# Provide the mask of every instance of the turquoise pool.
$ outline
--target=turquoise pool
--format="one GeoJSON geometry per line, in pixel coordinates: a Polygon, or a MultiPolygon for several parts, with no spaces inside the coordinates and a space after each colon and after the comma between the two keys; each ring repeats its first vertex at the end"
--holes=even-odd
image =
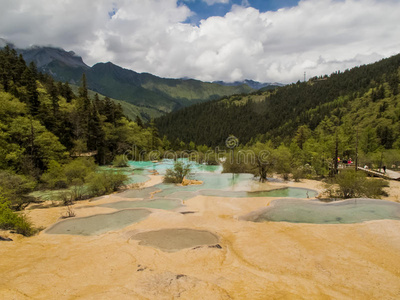
{"type": "Polygon", "coordinates": [[[252,192],[244,191],[232,191],[210,190],[206,190],[200,191],[201,195],[211,196],[226,197],[241,198],[258,197],[280,197],[303,198],[315,198],[318,194],[317,192],[309,189],[301,188],[296,188],[290,187],[288,188],[277,189],[265,191],[256,191],[252,192]]]}
{"type": "Polygon", "coordinates": [[[249,197],[281,197],[304,198],[312,198],[316,197],[318,193],[314,190],[299,188],[285,188],[266,191],[251,191],[256,190],[263,186],[250,174],[234,174],[226,173],[222,174],[212,173],[199,173],[194,177],[204,183],[200,185],[179,186],[174,184],[163,183],[152,187],[138,190],[129,190],[119,194],[119,196],[129,198],[140,198],[147,199],[152,197],[161,198],[173,198],[182,200],[186,200],[194,197],[198,195],[238,198],[249,197]]]}
{"type": "Polygon", "coordinates": [[[381,200],[367,199],[352,199],[326,203],[315,201],[310,201],[294,199],[280,199],[272,202],[271,206],[260,212],[255,212],[243,218],[247,220],[257,222],[281,222],[302,223],[325,224],[344,224],[359,223],[367,221],[389,219],[396,220],[400,220],[400,204],[398,203],[381,200]]]}
{"type": "Polygon", "coordinates": [[[105,214],[100,214],[86,217],[66,219],[66,220],[59,222],[55,224],[46,230],[46,234],[59,234],[82,235],[86,236],[93,235],[99,235],[109,231],[120,229],[132,224],[143,220],[148,217],[151,213],[149,210],[143,209],[125,209],[113,213],[105,214]]]}
{"type": "MultiPolygon", "coordinates": [[[[157,171],[159,174],[164,175],[166,170],[173,167],[175,161],[172,159],[163,159],[162,161],[158,161],[154,162],[150,161],[128,161],[129,166],[135,170],[141,170],[157,171]]],[[[191,166],[191,173],[221,173],[222,169],[222,165],[209,165],[199,164],[195,162],[191,161],[187,159],[177,159],[185,163],[189,163],[191,166]]]]}

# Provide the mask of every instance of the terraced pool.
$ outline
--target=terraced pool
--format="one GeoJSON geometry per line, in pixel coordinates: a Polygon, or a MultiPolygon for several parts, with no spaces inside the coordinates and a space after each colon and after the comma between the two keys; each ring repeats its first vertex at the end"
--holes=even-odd
{"type": "Polygon", "coordinates": [[[243,218],[246,220],[256,222],[281,222],[302,223],[325,224],[344,224],[359,223],[367,221],[387,219],[400,220],[400,204],[398,203],[381,200],[367,199],[352,199],[326,203],[316,201],[312,201],[293,199],[279,199],[272,202],[270,207],[260,211],[251,213],[243,218]]]}
{"type": "Polygon", "coordinates": [[[219,242],[219,238],[214,234],[208,231],[183,228],[173,228],[169,229],[164,229],[139,233],[132,235],[130,239],[139,240],[140,245],[152,246],[167,252],[175,252],[187,248],[191,248],[199,246],[208,245],[214,245],[219,242]]]}
{"type": "Polygon", "coordinates": [[[55,224],[46,230],[46,234],[59,234],[82,235],[86,236],[93,235],[99,235],[109,231],[117,230],[145,219],[152,213],[148,210],[144,209],[125,209],[116,212],[105,214],[100,214],[86,217],[66,219],[55,224]]]}

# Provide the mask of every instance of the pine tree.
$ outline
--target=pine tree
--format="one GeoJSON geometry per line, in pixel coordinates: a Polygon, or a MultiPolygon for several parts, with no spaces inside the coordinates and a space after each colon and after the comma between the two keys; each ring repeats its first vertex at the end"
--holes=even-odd
{"type": "Polygon", "coordinates": [[[52,108],[52,112],[54,117],[56,117],[58,113],[59,109],[59,105],[58,90],[54,84],[53,80],[49,82],[48,91],[51,100],[52,108]]]}
{"type": "Polygon", "coordinates": [[[63,97],[65,98],[67,103],[70,103],[75,96],[72,91],[68,83],[69,82],[65,82],[65,83],[63,86],[62,84],[62,88],[60,92],[63,97]]]}
{"type": "Polygon", "coordinates": [[[26,87],[26,93],[23,98],[24,100],[28,105],[30,113],[35,117],[38,113],[40,103],[39,100],[39,95],[37,91],[37,86],[36,81],[30,69],[26,68],[22,75],[21,80],[21,81],[26,87]]]}
{"type": "Polygon", "coordinates": [[[105,97],[104,100],[104,113],[107,118],[107,122],[114,124],[115,122],[114,111],[114,107],[113,103],[109,97],[105,97]]]}
{"type": "Polygon", "coordinates": [[[87,84],[86,77],[85,73],[83,73],[81,81],[81,85],[79,88],[78,94],[79,96],[79,108],[82,112],[86,114],[89,112],[90,108],[90,100],[88,94],[87,84]]]}
{"type": "Polygon", "coordinates": [[[137,115],[135,121],[136,124],[137,122],[138,126],[141,126],[139,127],[144,128],[144,125],[140,117],[138,116],[140,115],[137,115]]]}
{"type": "Polygon", "coordinates": [[[81,85],[78,92],[79,97],[86,99],[88,99],[88,93],[87,86],[87,82],[85,73],[83,73],[82,76],[81,81],[81,85]]]}

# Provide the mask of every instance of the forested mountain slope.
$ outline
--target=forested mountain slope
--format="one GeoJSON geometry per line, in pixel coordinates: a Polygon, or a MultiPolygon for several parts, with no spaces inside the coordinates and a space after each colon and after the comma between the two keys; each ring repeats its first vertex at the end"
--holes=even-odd
{"type": "MultiPolygon", "coordinates": [[[[114,99],[125,101],[137,106],[149,108],[162,113],[170,112],[189,105],[218,98],[225,95],[231,95],[237,93],[247,93],[254,90],[248,85],[244,84],[232,86],[227,86],[215,83],[209,83],[191,79],[172,79],[162,78],[146,73],[139,73],[126,69],[120,67],[110,62],[104,63],[98,63],[91,67],[87,66],[80,57],[76,55],[73,51],[68,52],[60,48],[46,47],[33,47],[26,49],[17,49],[18,53],[22,54],[27,63],[34,62],[37,66],[39,71],[49,74],[56,80],[73,84],[79,85],[83,73],[85,73],[87,78],[87,85],[89,89],[114,99]]],[[[148,119],[147,113],[142,113],[141,118],[148,119]]]]}
{"type": "Polygon", "coordinates": [[[372,64],[362,66],[341,72],[337,72],[328,76],[311,78],[308,82],[299,82],[270,91],[260,92],[255,92],[250,95],[235,95],[211,102],[194,105],[158,118],[155,122],[161,134],[165,134],[172,141],[193,142],[198,145],[204,144],[210,146],[224,145],[226,138],[231,134],[237,137],[241,143],[271,140],[277,145],[283,142],[288,142],[298,133],[298,129],[303,125],[312,131],[324,122],[332,123],[332,126],[342,126],[346,121],[348,126],[362,130],[369,128],[372,133],[385,148],[391,148],[395,141],[399,139],[400,130],[399,79],[400,54],[372,64]]]}
{"type": "Polygon", "coordinates": [[[85,79],[75,95],[68,83],[55,82],[50,75],[38,73],[34,65],[26,66],[24,59],[14,50],[7,47],[0,51],[0,170],[5,169],[32,176],[38,179],[42,173],[55,163],[66,163],[70,158],[88,152],[96,153],[95,157],[98,163],[103,164],[111,162],[115,155],[122,154],[132,146],[152,148],[161,145],[160,139],[154,135],[153,128],[144,128],[140,121],[136,122],[131,121],[126,118],[120,105],[107,97],[103,99],[88,92],[85,79]]]}
{"type": "MultiPolygon", "coordinates": [[[[121,106],[123,111],[124,115],[131,120],[136,120],[138,116],[144,122],[150,122],[154,118],[158,117],[164,114],[163,112],[155,108],[144,107],[135,105],[125,101],[119,100],[113,99],[115,98],[110,98],[110,100],[121,106]]],[[[105,96],[92,90],[88,89],[88,95],[93,100],[97,93],[100,100],[104,100],[107,96],[105,96]]],[[[72,84],[70,84],[71,89],[75,94],[79,94],[79,86],[72,84]]]]}

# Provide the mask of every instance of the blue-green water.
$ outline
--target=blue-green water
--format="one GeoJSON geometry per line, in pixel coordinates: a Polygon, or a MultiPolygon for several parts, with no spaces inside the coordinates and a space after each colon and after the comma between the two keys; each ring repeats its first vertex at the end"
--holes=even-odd
{"type": "MultiPolygon", "coordinates": [[[[170,210],[182,207],[182,201],[201,195],[217,197],[244,198],[271,197],[287,197],[272,202],[271,206],[260,212],[255,212],[243,218],[255,222],[282,222],[328,224],[336,224],[359,223],[365,221],[387,219],[400,220],[400,204],[381,200],[361,199],[324,203],[316,201],[299,200],[294,198],[313,198],[317,197],[317,192],[309,189],[299,188],[284,188],[265,191],[259,190],[266,186],[260,183],[250,174],[221,174],[221,166],[208,166],[192,163],[192,169],[195,173],[192,178],[202,181],[201,185],[180,186],[175,184],[162,183],[148,188],[128,190],[116,195],[120,197],[141,199],[136,201],[121,201],[98,205],[118,210],[114,213],[97,215],[81,218],[67,219],[52,226],[45,232],[53,234],[98,235],[112,230],[116,230],[145,219],[152,212],[144,208],[152,208],[170,210]]],[[[129,176],[129,183],[136,183],[148,180],[148,176],[153,169],[163,174],[167,168],[174,166],[172,159],[158,163],[150,162],[130,162],[127,168],[117,169],[129,176]]]]}
{"type": "MultiPolygon", "coordinates": [[[[156,170],[159,174],[164,175],[167,169],[173,168],[174,160],[169,159],[165,159],[159,162],[145,161],[128,161],[128,167],[120,168],[112,168],[105,166],[100,167],[100,170],[110,170],[123,173],[128,176],[128,180],[125,184],[143,183],[150,179],[149,175],[156,170]]],[[[204,173],[221,173],[222,169],[222,166],[207,165],[199,164],[195,162],[191,162],[187,159],[178,159],[190,164],[191,168],[191,174],[189,177],[195,174],[204,173]]]]}
{"type": "MultiPolygon", "coordinates": [[[[141,169],[151,171],[157,171],[159,174],[164,175],[167,169],[173,168],[175,160],[170,159],[164,159],[161,161],[154,162],[150,161],[129,161],[128,163],[130,167],[136,170],[141,169]]],[[[195,162],[191,161],[187,159],[177,159],[180,161],[190,164],[192,173],[205,173],[203,172],[212,173],[221,173],[222,169],[222,165],[209,165],[199,164],[195,162]]]]}
{"type": "Polygon", "coordinates": [[[303,198],[315,198],[318,194],[317,192],[312,190],[301,188],[294,188],[285,188],[266,191],[256,191],[252,192],[242,191],[230,191],[210,190],[206,190],[200,191],[201,195],[211,196],[226,197],[238,198],[261,197],[280,197],[303,198]]]}
{"type": "Polygon", "coordinates": [[[131,224],[144,220],[146,217],[152,213],[148,210],[142,209],[126,209],[107,214],[102,214],[79,218],[71,218],[57,223],[45,231],[49,234],[60,234],[83,235],[87,236],[90,235],[99,235],[106,232],[123,228],[131,224]]]}
{"type": "Polygon", "coordinates": [[[199,173],[194,177],[204,183],[199,185],[180,186],[173,184],[162,183],[149,188],[137,190],[129,190],[119,194],[121,197],[132,198],[140,198],[147,199],[151,197],[162,198],[166,197],[184,200],[192,198],[198,195],[221,197],[241,198],[246,197],[281,197],[304,198],[313,198],[317,196],[317,192],[309,189],[297,188],[287,188],[264,191],[251,191],[262,187],[258,181],[253,179],[253,175],[249,174],[233,174],[227,173],[223,174],[215,173],[199,173]],[[157,191],[155,194],[151,194],[157,191]]]}
{"type": "Polygon", "coordinates": [[[400,220],[400,204],[383,200],[363,199],[352,199],[328,203],[324,203],[313,201],[309,201],[293,199],[280,199],[272,202],[272,206],[259,213],[248,218],[249,221],[260,222],[270,221],[277,222],[305,223],[324,224],[342,224],[359,223],[367,221],[387,219],[400,220]]]}

